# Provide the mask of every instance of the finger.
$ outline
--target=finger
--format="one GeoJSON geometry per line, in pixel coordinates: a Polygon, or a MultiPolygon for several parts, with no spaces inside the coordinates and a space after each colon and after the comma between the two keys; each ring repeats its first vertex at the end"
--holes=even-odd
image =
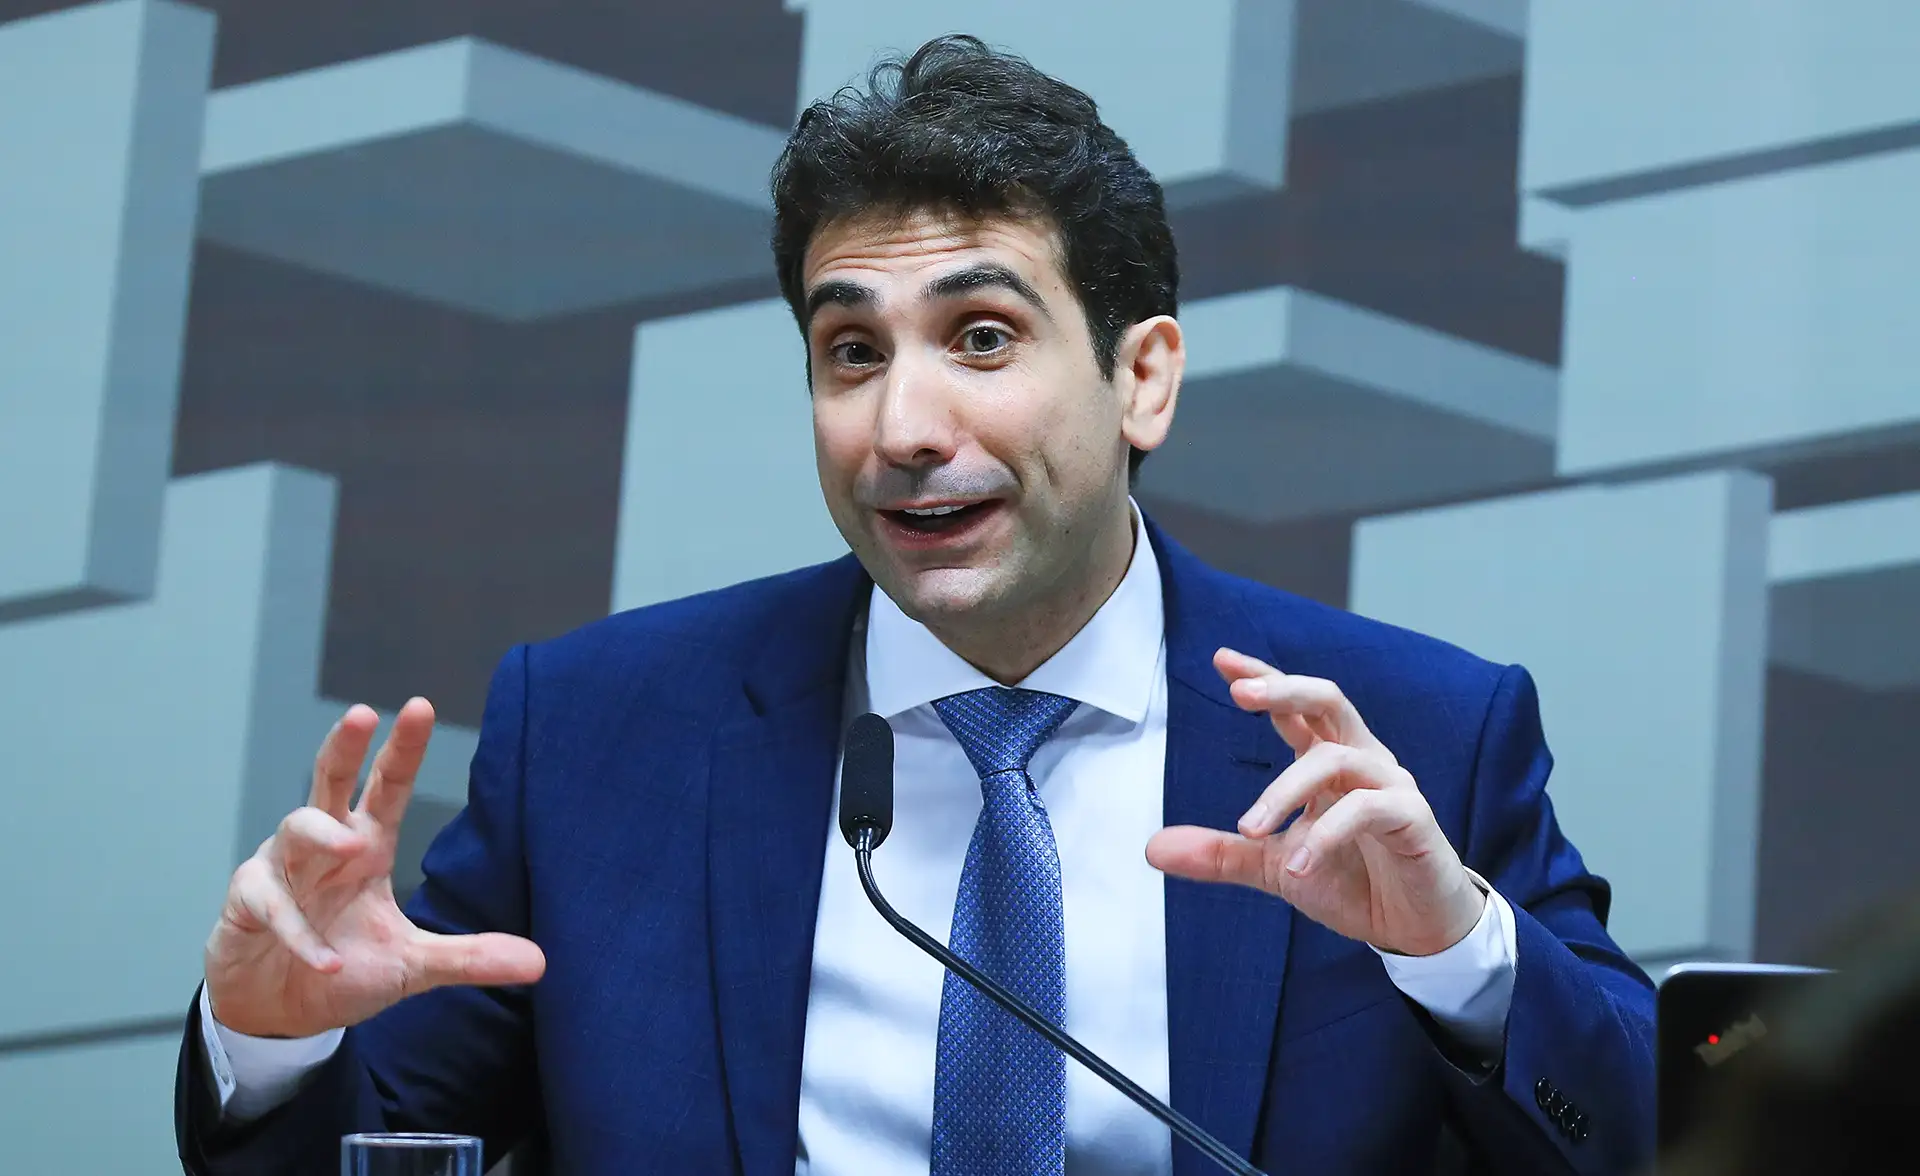
{"type": "Polygon", "coordinates": [[[1355,791],[1339,799],[1314,821],[1297,848],[1285,859],[1285,871],[1299,878],[1333,853],[1363,837],[1370,837],[1396,852],[1418,851],[1422,846],[1407,844],[1423,826],[1421,809],[1424,803],[1415,791],[1355,791]]]}
{"type": "Polygon", "coordinates": [[[324,740],[316,757],[308,804],[341,820],[347,815],[355,785],[378,722],[377,714],[367,706],[355,704],[336,722],[324,740]]]}
{"type": "Polygon", "coordinates": [[[329,974],[338,971],[342,965],[340,957],[312,927],[274,870],[256,857],[236,873],[232,900],[257,923],[266,927],[284,947],[315,971],[329,974]]]}
{"type": "Polygon", "coordinates": [[[317,808],[302,807],[288,814],[277,829],[273,844],[276,851],[284,856],[289,850],[304,853],[314,853],[338,856],[353,853],[365,846],[365,835],[317,808]]]}
{"type": "Polygon", "coordinates": [[[1326,741],[1299,715],[1282,712],[1268,715],[1276,730],[1296,755],[1320,742],[1326,741]]]}
{"type": "Polygon", "coordinates": [[[431,735],[435,719],[433,707],[426,699],[417,697],[409,700],[395,717],[392,729],[376,757],[359,808],[381,825],[397,826],[402,820],[431,735]]]}
{"type": "Polygon", "coordinates": [[[1213,652],[1213,668],[1226,681],[1235,702],[1247,711],[1264,711],[1275,716],[1275,726],[1281,726],[1280,715],[1311,721],[1317,737],[1341,742],[1340,721],[1347,697],[1326,678],[1310,678],[1304,674],[1286,674],[1248,653],[1223,648],[1213,652]]]}
{"type": "Polygon", "coordinates": [[[1216,670],[1229,682],[1239,678],[1252,677],[1278,672],[1274,667],[1256,657],[1228,647],[1221,647],[1216,652],[1213,659],[1216,670]]]}
{"type": "Polygon", "coordinates": [[[304,807],[295,810],[284,818],[267,847],[269,855],[291,875],[317,862],[328,868],[364,850],[367,845],[367,835],[344,824],[332,816],[316,808],[304,807]]]}
{"type": "Polygon", "coordinates": [[[1305,750],[1288,737],[1301,728],[1311,733],[1315,741],[1325,740],[1367,747],[1373,746],[1371,734],[1342,691],[1331,681],[1298,675],[1286,675],[1276,671],[1262,676],[1240,678],[1231,683],[1230,694],[1243,709],[1268,713],[1276,729],[1296,752],[1305,750]],[[1288,719],[1298,720],[1298,727],[1289,727],[1288,719]]]}
{"type": "Polygon", "coordinates": [[[1411,781],[1403,769],[1385,757],[1340,743],[1321,742],[1308,749],[1274,779],[1239,821],[1239,832],[1248,838],[1260,838],[1270,835],[1287,815],[1306,806],[1317,797],[1329,793],[1333,799],[1357,789],[1391,789],[1411,781]]]}
{"type": "Polygon", "coordinates": [[[447,985],[501,986],[535,983],[545,973],[545,955],[535,943],[522,937],[499,933],[443,935],[422,931],[414,942],[409,972],[408,995],[447,985]]]}
{"type": "Polygon", "coordinates": [[[1383,750],[1350,700],[1336,684],[1325,679],[1282,672],[1251,656],[1224,648],[1215,654],[1215,667],[1229,683],[1232,698],[1245,710],[1268,712],[1279,734],[1298,753],[1305,750],[1298,734],[1299,728],[1283,721],[1286,716],[1298,716],[1316,738],[1383,750]]]}
{"type": "Polygon", "coordinates": [[[1266,848],[1264,843],[1221,831],[1192,826],[1174,826],[1159,830],[1147,843],[1146,856],[1150,865],[1170,875],[1202,882],[1226,882],[1264,889],[1266,848]]]}

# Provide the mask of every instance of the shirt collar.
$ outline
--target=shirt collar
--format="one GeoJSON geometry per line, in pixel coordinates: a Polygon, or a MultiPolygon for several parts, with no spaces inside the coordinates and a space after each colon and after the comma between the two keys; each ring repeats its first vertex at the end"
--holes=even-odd
{"type": "MultiPolygon", "coordinates": [[[[1020,687],[1065,696],[1135,724],[1145,718],[1152,695],[1164,640],[1164,604],[1158,563],[1137,505],[1130,503],[1133,514],[1134,550],[1127,572],[1108,600],[1067,644],[1020,683],[1020,687]]],[[[997,684],[942,644],[925,626],[907,617],[883,591],[874,591],[870,600],[865,652],[869,707],[886,718],[951,695],[997,684]]]]}

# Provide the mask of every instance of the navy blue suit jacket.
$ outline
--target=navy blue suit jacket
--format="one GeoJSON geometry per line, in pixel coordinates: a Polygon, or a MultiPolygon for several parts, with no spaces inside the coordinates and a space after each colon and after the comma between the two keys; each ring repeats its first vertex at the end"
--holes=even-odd
{"type": "MultiPolygon", "coordinates": [[[[813,933],[829,824],[851,628],[872,584],[852,558],[613,617],[505,657],[490,687],[466,810],[435,841],[408,911],[421,926],[452,932],[492,929],[532,937],[550,962],[545,979],[526,990],[445,989],[409,999],[347,1032],[344,1045],[287,1106],[241,1129],[219,1127],[192,1018],[182,1052],[177,1111],[182,1160],[194,1174],[337,1172],[338,1136],[352,1130],[445,1130],[485,1136],[492,1157],[527,1138],[544,1143],[556,1173],[792,1173],[813,933]]],[[[1213,571],[1154,529],[1165,587],[1168,690],[1165,821],[1229,828],[1291,756],[1266,719],[1236,708],[1209,660],[1223,644],[1339,684],[1416,780],[1461,856],[1511,901],[1518,919],[1518,974],[1501,1065],[1488,1072],[1451,1059],[1444,1034],[1390,984],[1376,955],[1254,890],[1170,880],[1165,884],[1171,1102],[1271,1174],[1429,1172],[1444,1123],[1475,1170],[1513,1174],[1625,1172],[1648,1159],[1653,1141],[1652,988],[1603,930],[1608,891],[1560,834],[1544,791],[1550,765],[1529,677],[1437,642],[1213,571]]],[[[1208,1162],[1178,1145],[1176,1176],[1200,1176],[1208,1162]]]]}

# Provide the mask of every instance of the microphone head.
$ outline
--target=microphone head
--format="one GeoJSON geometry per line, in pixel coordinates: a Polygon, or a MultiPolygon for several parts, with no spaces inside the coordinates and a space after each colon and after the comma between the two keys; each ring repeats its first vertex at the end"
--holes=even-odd
{"type": "Polygon", "coordinates": [[[888,722],[878,714],[866,713],[853,720],[846,735],[840,786],[840,828],[850,846],[857,846],[859,830],[866,827],[873,830],[872,846],[877,848],[889,834],[893,818],[894,766],[894,735],[888,722]]]}

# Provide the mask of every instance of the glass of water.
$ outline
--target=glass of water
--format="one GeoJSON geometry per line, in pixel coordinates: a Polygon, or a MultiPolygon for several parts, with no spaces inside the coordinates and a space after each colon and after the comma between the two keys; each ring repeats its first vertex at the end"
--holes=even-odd
{"type": "Polygon", "coordinates": [[[356,1134],[342,1137],[341,1176],[482,1176],[482,1142],[477,1138],[455,1135],[411,1133],[394,1134],[356,1134]]]}

